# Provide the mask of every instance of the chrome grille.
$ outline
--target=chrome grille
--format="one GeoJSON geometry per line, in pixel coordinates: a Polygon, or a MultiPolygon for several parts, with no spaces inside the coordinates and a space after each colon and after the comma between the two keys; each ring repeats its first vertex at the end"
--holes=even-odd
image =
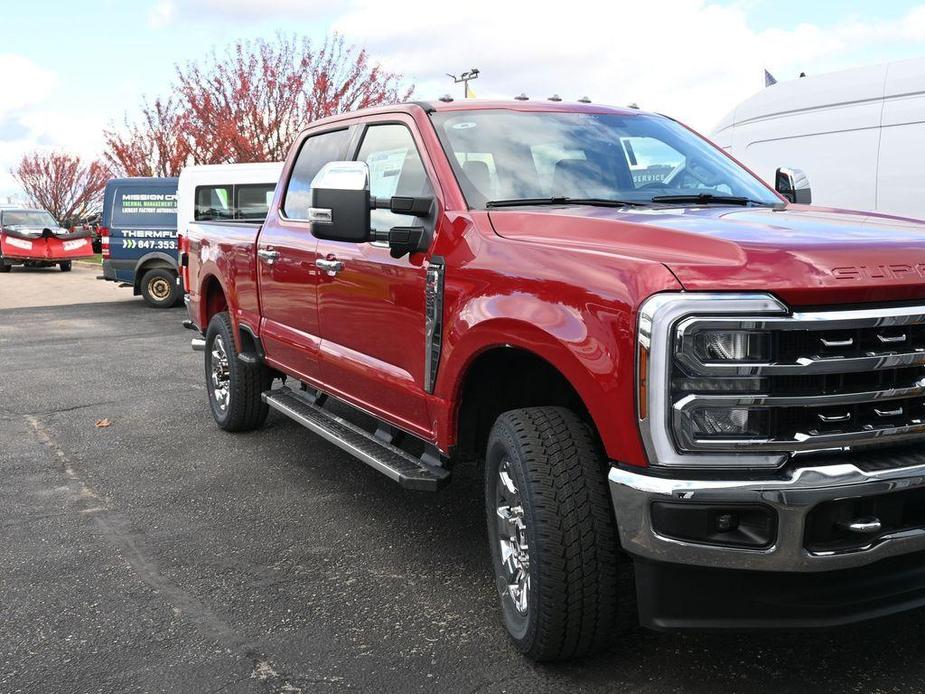
{"type": "Polygon", "coordinates": [[[738,407],[766,412],[770,435],[759,439],[689,438],[679,426],[675,430],[681,450],[727,451],[731,449],[791,453],[852,447],[922,438],[925,433],[925,306],[874,310],[796,313],[790,316],[751,320],[737,318],[691,317],[679,322],[675,334],[677,355],[672,381],[693,383],[673,405],[676,421],[703,407],[738,407]],[[764,362],[704,362],[688,348],[696,331],[729,327],[770,334],[770,358],[764,362]],[[704,378],[722,379],[724,394],[698,387],[704,378]]]}
{"type": "Polygon", "coordinates": [[[774,468],[783,465],[789,458],[811,452],[836,451],[863,451],[882,444],[913,444],[925,440],[925,305],[850,310],[793,312],[769,294],[658,294],[640,307],[638,375],[641,430],[651,464],[682,467],[741,468],[774,468]]]}

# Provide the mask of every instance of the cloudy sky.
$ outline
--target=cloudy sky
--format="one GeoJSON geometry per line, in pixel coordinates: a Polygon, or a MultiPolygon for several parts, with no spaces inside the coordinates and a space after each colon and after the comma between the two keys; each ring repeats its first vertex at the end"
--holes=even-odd
{"type": "Polygon", "coordinates": [[[479,97],[511,97],[523,91],[538,99],[557,93],[567,100],[587,95],[594,101],[615,104],[636,102],[646,109],[668,113],[707,133],[721,116],[762,86],[765,67],[780,80],[795,78],[801,70],[814,74],[860,65],[925,56],[925,2],[898,0],[877,3],[842,0],[756,0],[546,1],[469,0],[463,3],[365,0],[71,0],[1,0],[0,11],[0,203],[17,192],[8,170],[31,149],[67,149],[89,157],[100,153],[102,128],[134,113],[142,97],[166,94],[176,64],[195,60],[238,38],[272,37],[278,30],[320,37],[339,30],[349,42],[367,47],[374,58],[415,85],[418,99],[460,92],[445,75],[477,66],[483,74],[473,86],[479,97]]]}

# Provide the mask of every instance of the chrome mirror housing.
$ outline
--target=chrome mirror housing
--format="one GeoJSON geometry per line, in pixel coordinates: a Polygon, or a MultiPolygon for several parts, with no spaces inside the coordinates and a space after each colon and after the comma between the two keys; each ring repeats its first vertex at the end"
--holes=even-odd
{"type": "Polygon", "coordinates": [[[812,204],[812,195],[810,182],[805,172],[801,169],[789,168],[778,168],[775,177],[775,190],[792,203],[799,204],[812,204]]]}

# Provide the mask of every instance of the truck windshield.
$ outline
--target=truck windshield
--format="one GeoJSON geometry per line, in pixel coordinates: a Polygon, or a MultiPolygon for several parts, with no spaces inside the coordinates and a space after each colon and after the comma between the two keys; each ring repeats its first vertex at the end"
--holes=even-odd
{"type": "Polygon", "coordinates": [[[781,205],[781,201],[763,183],[697,135],[668,118],[644,114],[608,114],[490,110],[434,113],[431,117],[471,208],[551,203],[603,204],[624,202],[635,205],[781,205]]]}
{"type": "Polygon", "coordinates": [[[20,226],[50,228],[56,228],[59,226],[49,213],[41,210],[27,210],[25,211],[6,211],[2,213],[2,222],[3,226],[20,226]]]}

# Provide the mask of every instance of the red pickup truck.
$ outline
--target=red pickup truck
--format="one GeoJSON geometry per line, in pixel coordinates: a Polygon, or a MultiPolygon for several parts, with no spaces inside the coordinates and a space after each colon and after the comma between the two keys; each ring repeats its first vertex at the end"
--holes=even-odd
{"type": "Polygon", "coordinates": [[[204,351],[209,403],[218,425],[231,432],[259,428],[273,408],[410,489],[437,490],[462,463],[482,465],[490,548],[505,625],[518,648],[537,660],[566,659],[602,649],[624,628],[801,627],[835,625],[925,606],[925,223],[895,217],[812,207],[807,181],[797,170],[779,170],[776,192],[706,140],[666,116],[588,104],[450,101],[398,105],[336,116],[313,123],[294,143],[264,224],[203,222],[182,230],[181,255],[194,348],[204,351]]]}

